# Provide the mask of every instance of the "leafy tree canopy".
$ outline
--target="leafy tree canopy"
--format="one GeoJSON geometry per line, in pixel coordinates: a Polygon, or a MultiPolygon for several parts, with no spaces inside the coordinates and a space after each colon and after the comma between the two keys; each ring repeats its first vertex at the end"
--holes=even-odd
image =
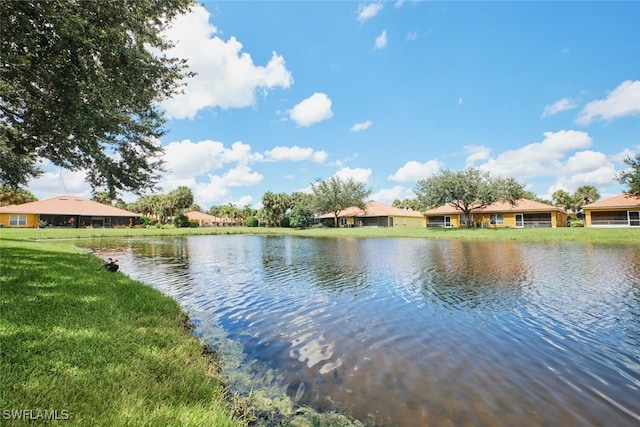
{"type": "Polygon", "coordinates": [[[396,199],[392,202],[392,206],[398,208],[406,209],[410,209],[418,211],[422,209],[417,199],[407,199],[399,200],[401,199],[396,199]]]}
{"type": "Polygon", "coordinates": [[[38,200],[35,195],[30,192],[26,190],[12,187],[3,184],[0,188],[0,206],[15,205],[36,201],[38,200]]]}
{"type": "Polygon", "coordinates": [[[475,168],[469,168],[463,171],[457,172],[449,170],[445,170],[440,173],[418,181],[414,191],[421,208],[426,209],[448,204],[463,212],[469,219],[473,210],[480,209],[498,201],[503,200],[513,203],[525,195],[525,191],[522,185],[513,178],[500,178],[493,177],[488,173],[475,168]]]}
{"type": "Polygon", "coordinates": [[[334,214],[335,222],[335,226],[338,227],[338,216],[339,212],[349,207],[354,206],[365,209],[365,199],[370,196],[371,190],[367,188],[365,183],[356,181],[352,178],[346,179],[342,179],[336,176],[334,176],[325,180],[317,179],[315,184],[312,184],[313,201],[315,209],[318,213],[326,213],[330,212],[334,214]]]}
{"type": "Polygon", "coordinates": [[[291,200],[291,196],[285,193],[274,193],[269,191],[264,193],[262,199],[263,206],[261,215],[266,222],[268,226],[282,226],[288,209],[290,208],[291,200]]]}
{"type": "Polygon", "coordinates": [[[582,210],[582,206],[597,201],[600,197],[598,190],[593,186],[585,185],[577,188],[573,194],[571,194],[566,191],[561,189],[556,191],[552,194],[553,204],[567,210],[571,210],[577,214],[582,210]]]}
{"type": "Polygon", "coordinates": [[[193,0],[117,0],[111,1],[25,0],[3,2],[0,15],[0,182],[17,188],[42,172],[38,166],[38,160],[49,160],[55,165],[72,170],[87,170],[87,178],[95,192],[105,189],[112,200],[121,189],[139,192],[153,188],[157,184],[162,167],[160,156],[162,148],[157,139],[165,133],[162,127],[165,122],[157,102],[177,93],[181,79],[188,75],[184,61],[163,54],[171,45],[160,37],[162,30],[178,15],[187,11],[194,4],[193,0]]]}
{"type": "Polygon", "coordinates": [[[630,157],[624,160],[624,163],[628,165],[629,169],[623,171],[619,174],[617,178],[620,183],[627,186],[626,194],[640,198],[640,154],[636,155],[635,159],[630,157]]]}

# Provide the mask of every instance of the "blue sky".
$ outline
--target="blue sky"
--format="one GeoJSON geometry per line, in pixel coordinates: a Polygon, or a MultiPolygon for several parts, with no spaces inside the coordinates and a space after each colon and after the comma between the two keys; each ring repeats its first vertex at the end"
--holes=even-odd
{"type": "MultiPolygon", "coordinates": [[[[389,204],[395,199],[411,198],[417,181],[445,169],[461,170],[472,165],[497,175],[514,177],[537,195],[547,198],[558,188],[571,192],[581,185],[595,185],[604,198],[624,190],[613,178],[624,166],[622,159],[640,153],[640,2],[392,2],[308,1],[208,2],[178,20],[166,35],[177,42],[172,54],[186,59],[197,76],[186,82],[185,93],[164,102],[170,132],[161,139],[170,171],[162,178],[163,193],[183,184],[190,187],[202,208],[229,203],[259,207],[264,192],[307,191],[316,178],[351,177],[365,182],[372,190],[372,199],[389,204]]],[[[83,173],[50,168],[46,175],[31,182],[29,188],[39,199],[67,193],[91,197],[83,173]]],[[[136,195],[123,195],[126,201],[136,200],[136,195]]]]}

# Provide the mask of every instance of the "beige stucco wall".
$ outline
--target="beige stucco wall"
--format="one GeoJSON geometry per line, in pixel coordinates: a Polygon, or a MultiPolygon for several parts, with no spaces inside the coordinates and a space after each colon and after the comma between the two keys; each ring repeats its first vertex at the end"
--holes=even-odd
{"type": "Polygon", "coordinates": [[[394,227],[416,227],[414,228],[422,227],[424,222],[423,217],[407,217],[401,216],[399,217],[392,217],[394,227]]]}

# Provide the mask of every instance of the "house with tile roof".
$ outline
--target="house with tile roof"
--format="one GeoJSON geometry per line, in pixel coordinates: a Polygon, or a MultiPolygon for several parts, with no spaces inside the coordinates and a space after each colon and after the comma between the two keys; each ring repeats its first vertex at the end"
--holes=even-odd
{"type": "Polygon", "coordinates": [[[640,198],[621,194],[616,196],[594,202],[583,206],[582,208],[585,215],[585,225],[588,227],[640,227],[640,198]]]}
{"type": "MultiPolygon", "coordinates": [[[[504,201],[498,201],[486,207],[472,210],[470,221],[472,226],[485,227],[509,227],[514,228],[537,227],[565,227],[567,223],[567,212],[559,207],[527,199],[520,199],[514,204],[504,201]]],[[[426,227],[467,227],[467,216],[454,206],[447,204],[424,212],[426,227]]]]}
{"type": "MultiPolygon", "coordinates": [[[[421,212],[412,210],[393,207],[374,201],[370,201],[365,204],[365,209],[363,209],[353,206],[343,210],[338,213],[338,220],[339,227],[423,227],[424,218],[421,212]]],[[[327,213],[318,217],[319,220],[334,220],[334,213],[327,213]]]]}
{"type": "Polygon", "coordinates": [[[211,227],[232,226],[237,225],[239,221],[234,221],[228,218],[224,218],[211,215],[202,212],[196,211],[190,211],[185,214],[189,220],[197,222],[200,227],[211,227]]]}
{"type": "Polygon", "coordinates": [[[0,207],[0,226],[5,227],[36,228],[41,225],[45,225],[53,227],[110,227],[138,225],[141,215],[136,213],[76,196],[64,195],[48,199],[16,205],[12,205],[0,207]]]}

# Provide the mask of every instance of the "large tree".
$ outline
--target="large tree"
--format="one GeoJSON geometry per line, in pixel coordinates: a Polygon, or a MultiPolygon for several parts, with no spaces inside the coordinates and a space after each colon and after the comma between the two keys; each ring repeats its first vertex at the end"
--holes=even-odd
{"type": "Polygon", "coordinates": [[[513,178],[507,178],[493,177],[488,173],[475,168],[469,168],[462,171],[445,170],[440,173],[418,181],[414,191],[421,206],[432,208],[447,204],[454,207],[465,215],[467,224],[470,227],[472,211],[480,209],[501,200],[513,203],[524,196],[525,191],[522,185],[513,178]]]}
{"type": "Polygon", "coordinates": [[[282,226],[286,213],[290,206],[290,196],[285,193],[274,193],[269,191],[264,193],[262,199],[263,206],[262,210],[262,214],[268,226],[282,226]]]}
{"type": "Polygon", "coordinates": [[[560,189],[555,191],[552,195],[552,200],[554,205],[562,208],[566,210],[574,210],[574,199],[566,190],[560,189]]]}
{"type": "Polygon", "coordinates": [[[318,213],[326,213],[330,212],[334,214],[335,226],[338,227],[338,216],[339,212],[349,207],[354,206],[365,209],[365,199],[371,194],[371,190],[367,188],[365,183],[357,181],[352,178],[344,179],[334,176],[325,180],[317,179],[315,184],[312,184],[313,202],[315,209],[318,213]]]}
{"type": "Polygon", "coordinates": [[[16,187],[24,184],[42,172],[37,161],[45,159],[58,166],[73,170],[87,170],[87,178],[95,192],[105,190],[112,199],[120,189],[139,192],[155,187],[162,169],[160,137],[165,133],[163,117],[158,102],[177,93],[182,78],[188,75],[184,61],[167,57],[165,52],[172,45],[160,36],[163,30],[177,15],[188,11],[194,0],[116,0],[110,1],[24,0],[3,2],[0,13],[0,183],[16,187]]]}
{"type": "Polygon", "coordinates": [[[634,158],[629,157],[623,161],[628,165],[629,169],[623,171],[619,174],[617,178],[620,183],[626,185],[628,189],[624,192],[628,195],[633,196],[640,198],[640,154],[634,158]]]}
{"type": "Polygon", "coordinates": [[[18,188],[11,187],[6,185],[0,185],[0,206],[15,205],[36,201],[39,200],[32,193],[26,190],[18,188]]]}

